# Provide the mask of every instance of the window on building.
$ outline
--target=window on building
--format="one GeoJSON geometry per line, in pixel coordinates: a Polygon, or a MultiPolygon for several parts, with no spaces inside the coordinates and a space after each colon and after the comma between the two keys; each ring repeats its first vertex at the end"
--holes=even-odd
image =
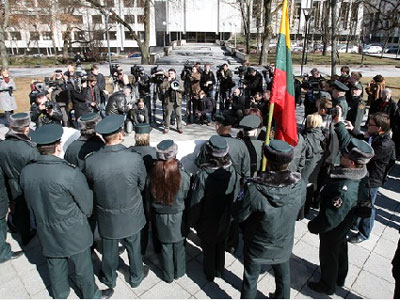
{"type": "Polygon", "coordinates": [[[109,8],[114,7],[114,0],[104,0],[104,3],[106,7],[111,7],[109,8]]]}
{"type": "Polygon", "coordinates": [[[144,0],[137,0],[136,5],[136,7],[144,7],[144,3],[145,5],[144,0]]]}
{"type": "Polygon", "coordinates": [[[136,0],[123,0],[124,6],[127,7],[134,7],[135,1],[136,0]]]}
{"type": "Polygon", "coordinates": [[[74,35],[74,40],[76,41],[80,41],[85,40],[85,36],[83,31],[76,31],[72,34],[74,35]]]}
{"type": "Polygon", "coordinates": [[[299,18],[300,20],[301,12],[301,3],[295,3],[294,14],[293,18],[298,20],[299,18]]]}
{"type": "Polygon", "coordinates": [[[351,17],[352,21],[355,22],[358,20],[358,4],[353,4],[352,8],[351,17]]]}
{"type": "Polygon", "coordinates": [[[134,24],[135,22],[135,16],[133,15],[125,15],[124,18],[125,21],[130,24],[134,24]]]}
{"type": "Polygon", "coordinates": [[[145,16],[143,15],[137,15],[137,23],[140,24],[144,24],[145,16]]]}
{"type": "Polygon", "coordinates": [[[52,38],[52,32],[50,31],[44,31],[43,30],[42,35],[43,40],[51,40],[52,38]]]}
{"type": "Polygon", "coordinates": [[[102,24],[102,16],[100,15],[93,15],[92,18],[92,23],[95,24],[102,24]]]}
{"type": "Polygon", "coordinates": [[[10,32],[10,40],[21,40],[21,33],[19,32],[10,32]]]}
{"type": "Polygon", "coordinates": [[[321,2],[314,2],[313,5],[313,9],[314,23],[314,27],[319,27],[320,25],[320,6],[321,2]]]}
{"type": "Polygon", "coordinates": [[[116,32],[117,31],[109,31],[109,39],[112,40],[116,40],[117,39],[116,32]]]}
{"type": "Polygon", "coordinates": [[[133,40],[133,38],[130,33],[129,31],[125,31],[124,33],[125,37],[125,40],[133,40]]]}
{"type": "Polygon", "coordinates": [[[39,32],[35,31],[30,31],[29,34],[29,39],[32,41],[38,41],[39,39],[39,32]]]}
{"type": "Polygon", "coordinates": [[[74,19],[74,23],[79,24],[83,24],[83,16],[81,15],[73,15],[74,19]]]}
{"type": "Polygon", "coordinates": [[[93,39],[96,40],[104,40],[105,35],[103,31],[94,31],[93,34],[93,39]]]}
{"type": "Polygon", "coordinates": [[[340,21],[341,21],[343,25],[343,29],[347,29],[348,27],[348,19],[349,7],[350,3],[346,2],[342,2],[340,10],[340,21]]]}

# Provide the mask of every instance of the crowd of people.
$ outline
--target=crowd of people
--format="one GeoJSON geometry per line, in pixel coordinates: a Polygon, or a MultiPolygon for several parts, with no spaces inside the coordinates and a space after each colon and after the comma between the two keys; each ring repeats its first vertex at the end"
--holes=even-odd
{"type": "MultiPolygon", "coordinates": [[[[108,298],[112,296],[116,281],[121,242],[129,257],[129,282],[132,288],[139,286],[150,270],[143,263],[150,237],[155,251],[161,255],[162,280],[170,283],[186,274],[186,240],[191,230],[199,236],[203,253],[203,269],[206,279],[211,282],[217,277],[224,277],[226,251],[238,256],[239,238],[243,238],[244,271],[241,292],[241,298],[256,298],[258,277],[264,264],[271,264],[277,285],[269,297],[290,298],[290,259],[293,247],[296,221],[311,216],[310,211],[317,210],[319,214],[308,223],[309,232],[319,235],[320,280],[307,282],[311,290],[330,295],[344,285],[348,271],[348,242],[361,243],[369,238],[374,225],[376,197],[396,159],[396,151],[400,145],[400,112],[381,76],[377,74],[365,90],[360,81],[362,74],[342,66],[341,75],[326,81],[315,67],[309,75],[295,81],[296,103],[305,107],[304,126],[299,125],[297,146],[293,147],[284,141],[274,140],[272,129],[270,145],[263,145],[266,136],[265,119],[268,111],[273,69],[267,68],[261,73],[246,63],[237,70],[239,77],[237,86],[227,64],[219,66],[215,76],[207,63],[202,70],[199,64],[184,68],[179,79],[174,68],[165,72],[156,68],[147,76],[141,67],[132,70],[132,82],[117,66],[113,75],[113,93],[109,96],[105,88],[105,80],[94,64],[84,86],[72,65],[65,73],[58,69],[49,82],[50,89],[41,90],[36,82],[31,94],[31,113],[13,113],[15,106],[10,105],[7,113],[9,130],[0,145],[0,263],[22,256],[22,251],[12,251],[6,240],[7,229],[20,233],[22,245],[27,245],[37,232],[49,268],[51,297],[68,298],[68,263],[73,263],[77,283],[84,298],[108,298]],[[155,116],[149,83],[154,83],[153,104],[156,98],[162,100],[164,133],[168,132],[175,121],[179,134],[183,132],[182,103],[186,102],[186,123],[197,122],[208,125],[215,121],[216,134],[202,145],[194,161],[199,170],[191,175],[177,158],[178,146],[173,140],[165,139],[155,147],[150,146],[152,124],[155,116]],[[68,146],[64,158],[60,158],[63,127],[74,126],[81,131],[81,137],[68,146]],[[102,254],[99,278],[109,289],[100,291],[95,283],[91,254],[96,249],[102,254]],[[135,146],[127,147],[122,144],[124,132],[135,131],[135,146]],[[37,128],[30,137],[28,129],[32,120],[37,128]],[[232,136],[232,127],[241,128],[236,137],[232,136]],[[363,91],[368,94],[368,103],[363,100],[363,91]],[[266,159],[266,171],[262,167],[263,155],[266,159]],[[367,121],[364,128],[362,122],[368,110],[367,121]],[[96,241],[94,237],[96,230],[101,238],[96,241]]],[[[393,275],[396,281],[395,297],[400,297],[400,249],[393,260],[393,275]]],[[[2,71],[0,99],[15,88],[6,71],[2,71]]]]}

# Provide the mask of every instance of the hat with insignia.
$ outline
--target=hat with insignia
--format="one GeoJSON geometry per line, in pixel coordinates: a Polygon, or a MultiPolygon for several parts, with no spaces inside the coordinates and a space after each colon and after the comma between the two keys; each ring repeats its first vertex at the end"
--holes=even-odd
{"type": "Polygon", "coordinates": [[[101,116],[97,113],[88,113],[78,118],[78,122],[81,133],[81,134],[86,135],[90,135],[95,133],[95,128],[97,124],[101,121],[101,116]]]}
{"type": "Polygon", "coordinates": [[[10,116],[9,124],[11,124],[8,126],[15,128],[20,128],[27,127],[30,125],[31,119],[29,114],[27,113],[15,113],[10,116]]]}
{"type": "Polygon", "coordinates": [[[270,160],[274,162],[281,162],[282,165],[290,163],[292,160],[294,151],[292,146],[291,146],[286,142],[281,140],[277,140],[273,139],[274,140],[271,140],[269,145],[264,147],[264,154],[268,160],[270,160]]]}
{"type": "Polygon", "coordinates": [[[156,146],[157,158],[157,159],[162,160],[167,160],[176,157],[178,149],[177,144],[175,144],[173,140],[163,140],[156,146]]]}
{"type": "Polygon", "coordinates": [[[216,122],[217,122],[224,126],[232,126],[235,122],[235,121],[232,115],[228,112],[223,112],[225,113],[216,113],[214,117],[216,122]]]}
{"type": "Polygon", "coordinates": [[[351,90],[363,90],[363,87],[361,83],[360,82],[354,85],[353,83],[351,86],[351,90]]]}
{"type": "Polygon", "coordinates": [[[346,147],[342,149],[342,153],[347,154],[351,160],[358,164],[364,165],[368,163],[370,160],[375,154],[373,148],[366,142],[365,141],[354,138],[352,138],[350,142],[346,147]]]}
{"type": "Polygon", "coordinates": [[[63,128],[58,124],[48,124],[42,126],[38,128],[32,133],[31,140],[37,144],[40,145],[48,145],[53,144],[61,140],[63,132],[63,128]]]}
{"type": "Polygon", "coordinates": [[[224,138],[218,135],[214,135],[208,140],[206,145],[207,145],[209,153],[214,157],[220,158],[226,156],[229,150],[229,146],[224,138]]]}
{"type": "Polygon", "coordinates": [[[327,92],[323,91],[320,91],[319,94],[319,99],[323,99],[330,100],[332,99],[331,95],[327,92]]]}
{"type": "Polygon", "coordinates": [[[337,90],[345,92],[349,90],[349,89],[346,85],[341,82],[337,80],[335,80],[332,85],[332,88],[337,90]]]}
{"type": "Polygon", "coordinates": [[[249,131],[258,128],[260,124],[260,118],[257,116],[253,115],[250,115],[246,116],[240,121],[239,126],[240,127],[247,131],[249,131]]]}
{"type": "Polygon", "coordinates": [[[116,132],[120,130],[122,127],[124,123],[124,116],[122,115],[109,115],[102,120],[97,124],[95,128],[96,132],[102,135],[108,135],[116,132]]]}
{"type": "Polygon", "coordinates": [[[150,125],[151,124],[145,123],[141,123],[143,124],[137,124],[135,127],[135,133],[138,134],[146,134],[150,133],[152,129],[150,125]]]}

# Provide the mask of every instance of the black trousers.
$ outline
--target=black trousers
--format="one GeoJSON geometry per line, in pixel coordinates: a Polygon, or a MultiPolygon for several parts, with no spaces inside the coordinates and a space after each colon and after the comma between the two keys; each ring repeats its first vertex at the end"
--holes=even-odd
{"type": "Polygon", "coordinates": [[[225,242],[222,238],[222,241],[216,241],[218,242],[203,240],[202,239],[201,244],[203,251],[203,269],[206,277],[208,281],[213,281],[215,277],[222,277],[224,272],[225,258],[225,242]]]}
{"type": "MultiPolygon", "coordinates": [[[[254,263],[247,259],[245,254],[244,265],[244,271],[241,294],[241,299],[255,299],[257,292],[257,283],[259,275],[261,270],[262,264],[254,263]]],[[[271,265],[273,269],[275,278],[276,287],[274,295],[275,299],[290,299],[290,266],[289,261],[278,264],[271,265]]]]}
{"type": "Polygon", "coordinates": [[[26,199],[20,198],[15,201],[15,209],[13,214],[12,215],[14,223],[21,237],[22,243],[24,245],[28,244],[30,240],[30,213],[25,200],[26,199]]]}

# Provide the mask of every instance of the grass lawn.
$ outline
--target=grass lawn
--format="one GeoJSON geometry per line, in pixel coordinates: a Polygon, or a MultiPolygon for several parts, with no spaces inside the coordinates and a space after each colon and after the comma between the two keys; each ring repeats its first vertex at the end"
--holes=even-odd
{"type": "MultiPolygon", "coordinates": [[[[400,61],[395,59],[387,58],[383,58],[372,56],[364,56],[364,65],[400,65],[400,61]]],[[[331,65],[331,57],[329,52],[327,56],[324,56],[320,53],[308,53],[308,65],[331,65]]],[[[338,65],[360,65],[362,56],[361,54],[340,53],[340,58],[337,62],[338,65]]],[[[299,65],[301,64],[302,52],[293,52],[292,55],[293,64],[299,65]]],[[[250,64],[258,64],[259,54],[250,54],[250,64]]],[[[275,63],[275,53],[272,53],[267,56],[270,63],[275,63]]]]}

